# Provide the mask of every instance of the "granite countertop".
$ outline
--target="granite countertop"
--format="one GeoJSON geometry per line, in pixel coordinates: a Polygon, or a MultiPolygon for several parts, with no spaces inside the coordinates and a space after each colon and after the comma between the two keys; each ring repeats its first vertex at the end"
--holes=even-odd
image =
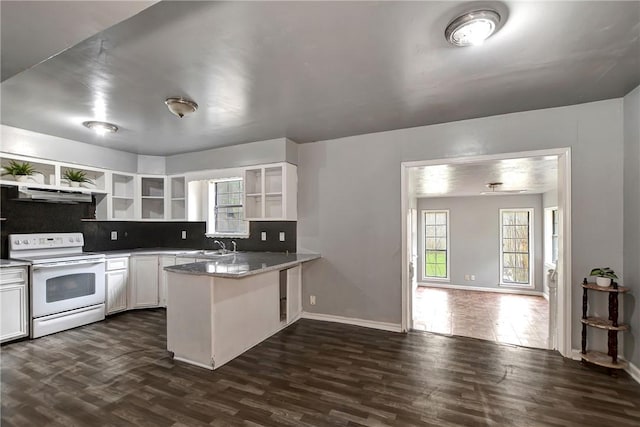
{"type": "Polygon", "coordinates": [[[165,270],[176,273],[227,278],[240,278],[295,266],[304,262],[320,258],[320,254],[279,253],[267,252],[243,252],[233,254],[233,253],[210,260],[193,263],[174,266],[166,266],[165,270]]]}
{"type": "Polygon", "coordinates": [[[14,267],[25,266],[29,266],[32,264],[31,263],[27,261],[23,261],[8,259],[0,259],[0,267],[14,267]]]}
{"type": "Polygon", "coordinates": [[[122,250],[100,251],[96,251],[95,253],[104,254],[106,258],[114,258],[135,255],[178,255],[188,257],[206,257],[202,254],[197,254],[202,250],[196,249],[189,249],[183,248],[179,249],[173,248],[142,248],[140,249],[128,249],[122,250]]]}

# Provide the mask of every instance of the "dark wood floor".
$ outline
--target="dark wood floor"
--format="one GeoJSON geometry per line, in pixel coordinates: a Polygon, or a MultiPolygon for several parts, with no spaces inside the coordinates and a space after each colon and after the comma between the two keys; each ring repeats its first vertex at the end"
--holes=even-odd
{"type": "Polygon", "coordinates": [[[165,311],[160,309],[125,313],[102,322],[34,340],[9,344],[1,347],[1,426],[72,426],[129,425],[162,426],[238,425],[345,426],[471,425],[560,426],[640,426],[640,386],[624,373],[617,379],[548,351],[511,347],[469,338],[438,336],[425,333],[398,334],[323,322],[302,320],[214,372],[172,361],[165,349],[165,311]]]}

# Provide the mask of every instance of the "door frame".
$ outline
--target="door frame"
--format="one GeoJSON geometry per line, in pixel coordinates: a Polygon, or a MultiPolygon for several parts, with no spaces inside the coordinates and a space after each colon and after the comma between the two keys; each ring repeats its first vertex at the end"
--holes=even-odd
{"type": "MultiPolygon", "coordinates": [[[[555,314],[557,326],[556,338],[557,350],[565,357],[571,357],[572,350],[571,341],[571,280],[572,275],[571,224],[571,147],[551,149],[505,153],[427,160],[401,162],[401,212],[402,224],[401,235],[403,239],[409,238],[407,216],[409,212],[409,168],[413,167],[471,163],[486,161],[511,159],[529,157],[553,156],[558,158],[558,195],[559,229],[561,236],[558,243],[559,258],[557,268],[558,275],[557,310],[555,314]]],[[[404,241],[401,246],[402,278],[402,313],[401,328],[403,332],[408,332],[412,322],[412,288],[409,282],[409,267],[410,255],[408,251],[408,242],[404,241]]]]}

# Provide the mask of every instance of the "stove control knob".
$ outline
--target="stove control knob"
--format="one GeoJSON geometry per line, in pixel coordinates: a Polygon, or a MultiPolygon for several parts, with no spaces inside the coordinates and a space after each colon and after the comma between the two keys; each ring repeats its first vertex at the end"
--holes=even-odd
{"type": "Polygon", "coordinates": [[[15,240],[14,243],[16,245],[20,245],[21,241],[20,243],[20,240],[15,240]]]}
{"type": "Polygon", "coordinates": [[[81,238],[80,237],[76,237],[75,241],[78,242],[82,241],[81,240],[81,238]]]}
{"type": "Polygon", "coordinates": [[[29,244],[29,240],[25,239],[21,242],[26,245],[27,244],[29,244]]]}

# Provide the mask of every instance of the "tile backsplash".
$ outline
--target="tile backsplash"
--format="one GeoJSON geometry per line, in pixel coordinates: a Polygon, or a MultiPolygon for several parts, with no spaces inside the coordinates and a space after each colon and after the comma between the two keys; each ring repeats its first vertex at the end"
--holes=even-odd
{"type": "MultiPolygon", "coordinates": [[[[1,258],[8,258],[8,235],[14,233],[83,232],[85,240],[84,251],[101,251],[125,249],[166,247],[173,248],[214,249],[214,239],[205,237],[206,222],[168,221],[95,221],[95,203],[63,204],[23,201],[17,201],[17,187],[1,187],[0,215],[3,219],[0,223],[1,258]],[[111,240],[112,231],[117,232],[118,240],[111,240]],[[186,239],[182,239],[182,231],[186,231],[186,239]]],[[[245,239],[235,239],[219,238],[231,249],[231,240],[236,240],[238,250],[247,251],[296,252],[296,243],[297,223],[293,221],[258,221],[250,223],[250,237],[245,239]],[[279,242],[279,232],[285,232],[285,242],[279,242]],[[266,242],[261,239],[262,232],[266,232],[266,242]]]]}

